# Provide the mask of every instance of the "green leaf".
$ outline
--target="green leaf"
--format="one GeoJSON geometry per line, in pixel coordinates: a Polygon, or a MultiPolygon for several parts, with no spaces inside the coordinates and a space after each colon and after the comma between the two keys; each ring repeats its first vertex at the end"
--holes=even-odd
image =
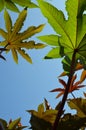
{"type": "Polygon", "coordinates": [[[8,129],[11,130],[15,129],[18,124],[18,122],[19,124],[21,119],[19,118],[13,121],[9,124],[8,129]]]}
{"type": "Polygon", "coordinates": [[[5,2],[3,1],[5,0],[1,0],[0,3],[0,11],[2,11],[4,7],[5,2]]]}
{"type": "Polygon", "coordinates": [[[37,49],[41,49],[45,47],[46,47],[46,45],[42,43],[38,43],[36,44],[35,44],[34,48],[37,49]]]}
{"type": "Polygon", "coordinates": [[[14,60],[18,65],[18,55],[16,50],[14,49],[10,50],[12,51],[12,55],[14,60]]]}
{"type": "Polygon", "coordinates": [[[18,50],[18,51],[22,57],[28,61],[28,62],[32,64],[32,61],[30,57],[25,51],[26,50],[21,49],[23,50],[19,49],[18,50]]]}
{"type": "Polygon", "coordinates": [[[7,126],[7,122],[4,120],[0,118],[0,123],[2,126],[2,127],[6,128],[7,126]]]}
{"type": "MultiPolygon", "coordinates": [[[[86,1],[84,0],[80,1],[82,0],[67,0],[66,3],[66,8],[68,15],[68,19],[65,19],[65,17],[62,11],[59,10],[55,7],[47,2],[46,2],[42,0],[37,0],[40,8],[43,14],[48,20],[49,24],[51,25],[58,35],[59,37],[59,42],[60,42],[59,46],[62,46],[64,49],[64,53],[61,55],[65,56],[63,55],[69,55],[73,54],[74,51],[76,51],[77,55],[80,55],[86,58],[86,14],[83,14],[84,10],[86,10],[86,1]]],[[[61,51],[61,48],[60,49],[61,51]]]]}
{"type": "Polygon", "coordinates": [[[12,27],[12,22],[10,16],[6,10],[5,9],[4,13],[5,25],[6,29],[8,32],[9,33],[11,31],[12,27]]]}
{"type": "Polygon", "coordinates": [[[52,35],[54,34],[51,35],[39,36],[37,38],[46,43],[49,45],[56,46],[58,46],[59,42],[58,44],[58,36],[56,35],[52,35]]]}
{"type": "Polygon", "coordinates": [[[45,59],[50,59],[57,58],[61,58],[60,52],[59,51],[59,47],[55,47],[57,48],[54,48],[51,50],[49,52],[44,58],[45,59]]]}
{"type": "MultiPolygon", "coordinates": [[[[4,15],[5,22],[5,26],[7,31],[4,31],[4,30],[0,28],[0,34],[4,39],[4,40],[0,42],[0,46],[6,46],[7,51],[6,52],[11,50],[13,58],[16,63],[18,63],[18,53],[25,59],[30,63],[32,63],[32,59],[31,58],[26,52],[27,51],[23,49],[41,49],[47,46],[42,43],[37,43],[36,45],[35,41],[32,40],[28,41],[25,40],[36,34],[37,33],[41,32],[44,27],[44,24],[42,24],[36,27],[35,26],[27,27],[28,28],[24,31],[20,33],[19,31],[20,31],[23,25],[25,19],[27,15],[27,9],[25,8],[19,15],[19,16],[16,21],[13,27],[12,26],[12,21],[10,16],[8,12],[6,11],[8,10],[5,10],[4,15]]],[[[3,56],[2,58],[4,58],[3,56]]]]}
{"type": "Polygon", "coordinates": [[[29,127],[33,130],[51,130],[52,128],[51,124],[48,122],[42,119],[41,119],[34,115],[31,115],[30,121],[31,127],[29,127]]]}
{"type": "Polygon", "coordinates": [[[15,4],[10,0],[5,0],[5,3],[6,7],[12,11],[20,13],[19,12],[19,10],[15,4]]]}
{"type": "MultiPolygon", "coordinates": [[[[38,0],[39,6],[43,14],[48,20],[48,21],[53,28],[56,32],[58,34],[62,35],[63,42],[63,44],[65,40],[65,43],[69,44],[67,43],[69,43],[71,48],[72,48],[71,41],[67,33],[66,34],[65,25],[65,21],[66,21],[64,16],[61,10],[60,12],[57,8],[50,4],[44,1],[40,0],[38,0]]],[[[69,46],[68,44],[67,46],[69,46]]]]}
{"type": "Polygon", "coordinates": [[[32,8],[37,8],[38,6],[32,2],[30,1],[32,0],[23,0],[25,1],[21,0],[12,0],[13,2],[21,6],[32,8]]]}
{"type": "Polygon", "coordinates": [[[28,110],[28,112],[32,115],[37,117],[41,119],[45,119],[44,120],[51,123],[52,125],[54,122],[58,111],[56,110],[51,109],[45,110],[44,105],[43,103],[38,106],[38,111],[32,110],[28,110]]]}
{"type": "Polygon", "coordinates": [[[68,104],[71,109],[75,109],[77,111],[77,115],[80,117],[86,117],[86,99],[78,98],[76,99],[70,99],[68,102],[68,104]]]}
{"type": "Polygon", "coordinates": [[[19,39],[23,40],[28,38],[29,37],[33,36],[33,35],[42,31],[45,25],[46,24],[42,24],[36,27],[34,26],[30,26],[28,29],[21,33],[19,33],[19,39]]]}
{"type": "Polygon", "coordinates": [[[43,103],[39,105],[38,108],[38,112],[40,116],[41,117],[44,111],[44,107],[43,103]]]}
{"type": "Polygon", "coordinates": [[[17,32],[19,32],[23,25],[23,23],[27,15],[27,10],[25,9],[21,12],[20,12],[19,16],[14,25],[12,33],[11,38],[15,36],[17,32]]]}
{"type": "Polygon", "coordinates": [[[65,130],[81,130],[81,128],[86,126],[86,117],[83,117],[83,118],[76,116],[78,115],[65,114],[61,119],[59,123],[58,128],[60,130],[64,129],[65,130]]]}
{"type": "Polygon", "coordinates": [[[0,28],[0,35],[5,39],[7,39],[7,34],[4,30],[0,28]]]}

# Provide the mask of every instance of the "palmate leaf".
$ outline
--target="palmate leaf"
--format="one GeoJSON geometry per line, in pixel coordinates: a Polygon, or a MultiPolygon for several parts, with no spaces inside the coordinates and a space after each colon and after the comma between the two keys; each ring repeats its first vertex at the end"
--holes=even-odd
{"type": "Polygon", "coordinates": [[[5,0],[4,5],[6,8],[12,11],[19,13],[19,10],[15,4],[16,3],[14,3],[10,0],[5,0]]]}
{"type": "Polygon", "coordinates": [[[52,127],[51,123],[48,122],[42,119],[41,119],[38,117],[34,115],[31,115],[30,121],[30,125],[31,125],[30,129],[35,130],[51,130],[52,128],[52,127]]]}
{"type": "Polygon", "coordinates": [[[21,121],[20,123],[21,119],[19,118],[15,120],[10,119],[8,123],[4,120],[2,119],[0,119],[0,130],[21,130],[25,128],[26,128],[26,126],[22,126],[21,121]]]}
{"type": "Polygon", "coordinates": [[[45,111],[45,108],[43,104],[43,103],[38,106],[38,111],[32,110],[27,110],[27,112],[28,112],[32,115],[44,120],[51,123],[52,125],[54,123],[56,116],[56,115],[58,111],[53,109],[46,109],[45,111]]]}
{"type": "Polygon", "coordinates": [[[39,36],[37,38],[43,41],[44,42],[45,42],[49,45],[55,46],[59,46],[58,39],[58,35],[50,34],[52,35],[39,36]]]}
{"type": "Polygon", "coordinates": [[[86,127],[86,117],[80,117],[76,115],[66,114],[61,118],[61,119],[59,123],[58,128],[60,130],[64,129],[65,130],[81,130],[82,127],[86,127]]]}
{"type": "Polygon", "coordinates": [[[2,29],[0,29],[0,34],[5,40],[1,42],[0,43],[1,46],[6,46],[7,51],[10,51],[11,50],[13,58],[16,63],[18,63],[18,53],[25,59],[30,63],[32,63],[32,60],[30,56],[26,53],[25,49],[41,49],[45,47],[47,45],[45,45],[41,43],[37,43],[36,45],[35,41],[31,40],[32,41],[24,41],[37,33],[41,32],[44,26],[44,24],[39,25],[38,27],[33,26],[26,28],[28,29],[23,32],[19,32],[21,29],[23,25],[25,19],[27,15],[27,10],[26,8],[21,12],[20,12],[19,16],[16,21],[13,27],[12,25],[12,21],[10,16],[7,11],[7,10],[4,11],[4,15],[5,23],[6,31],[5,31],[2,29]]]}
{"type": "MultiPolygon", "coordinates": [[[[84,10],[86,10],[86,1],[84,0],[80,1],[82,0],[67,0],[66,3],[66,9],[68,13],[68,20],[66,20],[64,15],[62,11],[59,10],[55,7],[47,2],[46,2],[42,0],[37,0],[40,8],[43,14],[48,20],[49,23],[53,28],[58,35],[59,33],[58,37],[60,45],[63,46],[64,50],[64,56],[65,54],[67,55],[71,54],[76,50],[78,54],[85,57],[86,59],[86,46],[85,48],[86,44],[86,14],[83,14],[84,10]]],[[[47,43],[47,40],[44,41],[47,43]]],[[[44,39],[39,38],[42,40],[44,39]]],[[[58,46],[58,43],[57,44],[58,46]]],[[[56,59],[56,56],[55,57],[56,59]]]]}
{"type": "Polygon", "coordinates": [[[21,119],[19,118],[13,121],[8,125],[8,129],[15,129],[16,127],[17,125],[18,127],[18,122],[19,124],[21,119]]]}
{"type": "Polygon", "coordinates": [[[80,117],[86,117],[86,99],[78,98],[74,99],[70,99],[68,102],[68,104],[71,109],[75,109],[77,111],[77,115],[80,117]]]}
{"type": "MultiPolygon", "coordinates": [[[[86,85],[81,85],[81,82],[79,81],[75,82],[75,81],[77,77],[75,74],[72,78],[69,91],[68,93],[72,93],[73,91],[78,90],[83,87],[85,87],[86,85]]],[[[58,98],[64,94],[65,92],[65,91],[67,84],[63,79],[59,79],[59,81],[63,86],[65,88],[57,88],[50,91],[51,92],[59,92],[59,94],[55,97],[58,98]]]]}
{"type": "Polygon", "coordinates": [[[14,12],[20,13],[18,12],[20,12],[17,6],[15,5],[18,4],[20,6],[31,8],[37,8],[38,6],[34,3],[30,1],[32,0],[23,0],[25,1],[21,0],[17,1],[19,0],[0,0],[0,10],[1,12],[4,8],[4,7],[14,12]]]}

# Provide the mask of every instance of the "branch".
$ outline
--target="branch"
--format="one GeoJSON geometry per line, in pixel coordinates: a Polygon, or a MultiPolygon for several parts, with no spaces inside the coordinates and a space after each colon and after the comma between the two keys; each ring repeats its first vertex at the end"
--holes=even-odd
{"type": "Polygon", "coordinates": [[[5,48],[10,44],[8,44],[2,48],[0,48],[0,58],[3,58],[1,59],[6,60],[4,56],[1,55],[3,51],[4,51],[8,50],[5,48]]]}
{"type": "Polygon", "coordinates": [[[72,57],[72,62],[71,63],[69,76],[66,89],[65,88],[65,92],[62,99],[60,107],[58,112],[53,126],[53,130],[57,130],[59,123],[60,117],[61,117],[64,106],[67,99],[68,94],[70,87],[71,82],[74,72],[75,68],[75,64],[76,54],[77,50],[75,49],[73,54],[72,57]]]}

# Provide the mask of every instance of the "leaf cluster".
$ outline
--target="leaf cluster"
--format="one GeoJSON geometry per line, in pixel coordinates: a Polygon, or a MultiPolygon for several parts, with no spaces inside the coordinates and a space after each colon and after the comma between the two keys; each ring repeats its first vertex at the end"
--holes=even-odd
{"type": "Polygon", "coordinates": [[[6,31],[4,29],[0,28],[0,34],[4,39],[5,40],[0,42],[0,46],[4,46],[5,48],[6,50],[7,48],[7,52],[11,51],[12,53],[13,58],[16,63],[18,63],[18,53],[25,59],[30,63],[32,63],[32,60],[30,56],[26,53],[26,48],[27,50],[32,49],[41,49],[45,47],[45,46],[47,46],[42,43],[35,43],[35,41],[33,40],[28,40],[30,41],[26,40],[30,38],[37,33],[41,32],[44,26],[44,24],[42,24],[36,27],[37,26],[33,26],[27,27],[27,29],[25,31],[21,32],[20,31],[23,25],[25,19],[27,15],[27,8],[26,8],[22,11],[21,11],[15,23],[14,22],[14,26],[12,25],[12,21],[10,16],[7,10],[4,11],[4,16],[6,31]]]}
{"type": "Polygon", "coordinates": [[[14,12],[20,13],[18,12],[20,12],[17,6],[18,5],[24,7],[33,8],[37,8],[38,6],[34,3],[30,1],[32,0],[23,0],[25,1],[21,0],[0,0],[0,11],[1,11],[5,8],[6,8],[14,12]]]}
{"type": "Polygon", "coordinates": [[[12,121],[11,119],[8,124],[5,120],[1,119],[0,120],[0,130],[21,130],[25,128],[26,128],[26,126],[22,126],[21,122],[20,124],[21,119],[19,118],[17,119],[12,121]]]}
{"type": "MultiPolygon", "coordinates": [[[[32,36],[40,32],[41,32],[44,27],[44,24],[42,24],[36,27],[37,26],[33,26],[27,27],[27,29],[26,30],[22,32],[21,29],[23,25],[27,15],[27,7],[32,8],[37,7],[39,6],[41,11],[46,19],[47,17],[48,22],[52,27],[56,33],[55,35],[53,34],[41,36],[38,36],[38,40],[39,39],[47,44],[51,46],[51,50],[46,55],[43,59],[49,59],[62,58],[63,71],[60,75],[58,80],[59,82],[63,87],[64,88],[57,88],[50,91],[52,92],[60,92],[57,96],[57,98],[63,95],[64,98],[66,92],[67,95],[64,103],[63,102],[63,100],[59,103],[56,105],[55,109],[52,109],[47,100],[45,98],[45,102],[39,105],[37,110],[27,110],[31,115],[30,121],[31,127],[29,127],[33,130],[52,130],[56,119],[60,109],[61,104],[65,104],[66,101],[70,109],[72,109],[76,110],[76,114],[67,113],[62,109],[61,115],[60,119],[58,123],[58,128],[54,129],[57,130],[63,130],[61,129],[68,130],[77,130],[82,129],[80,130],[85,130],[86,126],[86,95],[85,91],[84,94],[85,98],[77,98],[73,95],[73,91],[78,90],[83,87],[85,87],[86,86],[82,84],[86,77],[86,15],[84,12],[86,9],[86,1],[84,0],[67,0],[66,3],[66,10],[68,14],[68,19],[66,19],[62,11],[59,10],[48,2],[41,0],[37,0],[38,4],[38,6],[29,0],[25,0],[25,2],[21,1],[13,0],[1,0],[0,11],[2,11],[5,7],[4,14],[5,26],[6,30],[0,28],[0,34],[3,38],[4,40],[0,42],[1,47],[5,47],[0,49],[0,58],[5,59],[1,54],[4,51],[8,52],[11,51],[13,58],[16,63],[18,63],[18,54],[19,54],[30,63],[32,63],[32,60],[30,56],[26,52],[27,50],[32,49],[40,49],[45,47],[46,45],[42,43],[37,43],[33,40],[30,39],[32,36]],[[19,12],[19,10],[16,5],[17,4],[25,7],[19,14],[17,19],[13,26],[12,21],[12,20],[7,10],[8,9],[13,10],[11,11],[19,12]],[[83,69],[81,74],[80,77],[79,81],[76,81],[77,77],[77,71],[81,69],[83,69]],[[74,98],[72,99],[67,99],[68,93],[72,94],[74,98]],[[63,76],[67,76],[68,80],[67,82],[64,80],[60,78],[63,76]]],[[[24,128],[26,128],[20,124],[20,117],[19,119],[12,121],[11,120],[8,124],[5,120],[1,119],[0,120],[0,125],[1,129],[11,130],[10,129],[16,130],[20,130],[24,128]]]]}
{"type": "MultiPolygon", "coordinates": [[[[63,113],[59,123],[58,129],[60,130],[64,129],[65,130],[78,130],[84,128],[85,130],[86,126],[86,99],[78,98],[74,99],[70,99],[67,101],[68,105],[70,108],[71,109],[75,109],[77,113],[73,115],[69,113],[63,113]]],[[[45,118],[42,117],[42,114],[47,113],[47,111],[46,108],[44,113],[43,108],[43,104],[40,104],[38,107],[38,112],[34,110],[29,110],[28,112],[32,113],[31,114],[30,125],[31,123],[31,129],[36,130],[42,130],[44,129],[51,130],[53,125],[51,121],[51,118],[50,117],[56,116],[55,111],[59,112],[57,111],[59,110],[54,109],[50,109],[48,110],[48,114],[46,114],[45,118]],[[55,115],[52,115],[52,111],[53,113],[53,114],[55,115]],[[40,111],[42,112],[39,112],[40,111]]],[[[52,118],[53,120],[54,123],[55,118],[52,118]]],[[[56,105],[59,106],[59,103],[56,105]]],[[[45,104],[44,105],[45,107],[45,104]]]]}

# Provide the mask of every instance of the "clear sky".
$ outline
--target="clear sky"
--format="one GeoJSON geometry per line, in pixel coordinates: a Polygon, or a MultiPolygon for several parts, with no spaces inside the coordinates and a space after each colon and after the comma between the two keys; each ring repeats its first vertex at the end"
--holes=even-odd
{"type": "MultiPolygon", "coordinates": [[[[44,101],[44,97],[49,101],[52,107],[56,107],[55,106],[59,100],[55,99],[56,93],[51,93],[48,91],[60,86],[59,85],[57,80],[57,76],[62,72],[61,61],[62,60],[43,60],[43,58],[47,53],[50,49],[50,47],[47,47],[41,50],[34,50],[28,51],[33,60],[33,64],[30,64],[19,56],[19,61],[18,65],[14,62],[12,58],[11,53],[9,53],[6,55],[3,53],[6,58],[7,61],[6,62],[1,59],[0,62],[0,118],[2,118],[8,121],[11,117],[13,120],[21,116],[23,125],[29,125],[29,119],[30,115],[25,110],[34,109],[36,110],[38,105],[44,101]]],[[[24,30],[29,26],[34,25],[38,26],[37,25],[44,23],[46,23],[46,25],[44,29],[40,34],[40,35],[51,34],[55,33],[52,28],[51,28],[47,22],[48,21],[44,18],[39,9],[28,9],[28,15],[25,22],[24,26],[22,30],[24,30]]],[[[65,6],[64,4],[65,0],[49,0],[49,2],[56,6],[58,8],[64,11],[65,15],[65,6]]],[[[0,13],[0,27],[3,28],[4,26],[4,22],[2,13],[0,13]]],[[[16,14],[11,12],[10,13],[12,16],[13,22],[15,21],[18,15],[19,14],[14,15],[16,14]]],[[[36,38],[32,37],[32,39],[34,39],[38,41],[36,38]]],[[[39,35],[38,33],[35,37],[39,35]]],[[[0,39],[1,41],[1,36],[0,39]]]]}

